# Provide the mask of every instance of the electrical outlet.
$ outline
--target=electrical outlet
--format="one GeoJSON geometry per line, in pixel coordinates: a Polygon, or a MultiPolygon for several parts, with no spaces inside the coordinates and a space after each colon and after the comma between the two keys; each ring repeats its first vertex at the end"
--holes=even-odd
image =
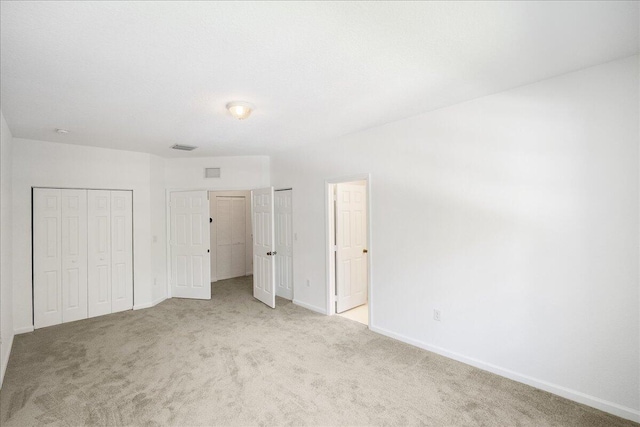
{"type": "Polygon", "coordinates": [[[310,287],[310,281],[308,278],[306,281],[306,286],[309,287],[310,287]]]}
{"type": "Polygon", "coordinates": [[[433,319],[436,321],[441,321],[441,311],[437,309],[434,309],[433,314],[433,319]]]}

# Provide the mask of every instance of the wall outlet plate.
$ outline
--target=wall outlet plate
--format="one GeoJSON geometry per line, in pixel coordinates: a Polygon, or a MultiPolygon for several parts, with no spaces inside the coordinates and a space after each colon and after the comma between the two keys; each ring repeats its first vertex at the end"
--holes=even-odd
{"type": "Polygon", "coordinates": [[[433,319],[436,321],[441,321],[441,311],[437,309],[434,309],[433,312],[433,319]]]}

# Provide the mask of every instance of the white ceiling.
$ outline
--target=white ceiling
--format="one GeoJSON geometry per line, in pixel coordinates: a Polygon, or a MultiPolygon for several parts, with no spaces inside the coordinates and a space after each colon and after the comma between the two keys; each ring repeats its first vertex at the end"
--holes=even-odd
{"type": "Polygon", "coordinates": [[[638,52],[639,3],[633,2],[423,2],[283,2],[1,2],[1,109],[15,137],[142,151],[165,156],[188,156],[266,154],[337,136],[633,54],[638,52]],[[259,107],[247,121],[237,121],[223,107],[230,100],[246,100],[259,107]],[[201,148],[189,154],[167,149],[174,143],[197,145],[201,148]],[[54,133],[56,127],[72,131],[65,136],[54,133]]]}

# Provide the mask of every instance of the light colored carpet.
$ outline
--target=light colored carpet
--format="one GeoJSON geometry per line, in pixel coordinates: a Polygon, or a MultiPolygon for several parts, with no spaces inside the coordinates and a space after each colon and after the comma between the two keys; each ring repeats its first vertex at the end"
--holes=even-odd
{"type": "Polygon", "coordinates": [[[565,426],[632,426],[632,423],[371,332],[361,324],[336,316],[324,317],[280,299],[275,311],[251,298],[251,277],[215,283],[212,301],[170,299],[151,309],[120,313],[47,328],[16,337],[0,399],[0,423],[3,427],[35,425],[296,425],[565,426]]]}

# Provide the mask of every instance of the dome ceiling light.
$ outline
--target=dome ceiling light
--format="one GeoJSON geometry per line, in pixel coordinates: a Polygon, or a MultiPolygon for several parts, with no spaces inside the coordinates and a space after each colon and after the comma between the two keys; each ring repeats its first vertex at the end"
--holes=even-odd
{"type": "Polygon", "coordinates": [[[241,101],[232,101],[227,104],[226,107],[233,116],[238,119],[241,120],[248,118],[255,107],[251,104],[247,102],[241,101]]]}

